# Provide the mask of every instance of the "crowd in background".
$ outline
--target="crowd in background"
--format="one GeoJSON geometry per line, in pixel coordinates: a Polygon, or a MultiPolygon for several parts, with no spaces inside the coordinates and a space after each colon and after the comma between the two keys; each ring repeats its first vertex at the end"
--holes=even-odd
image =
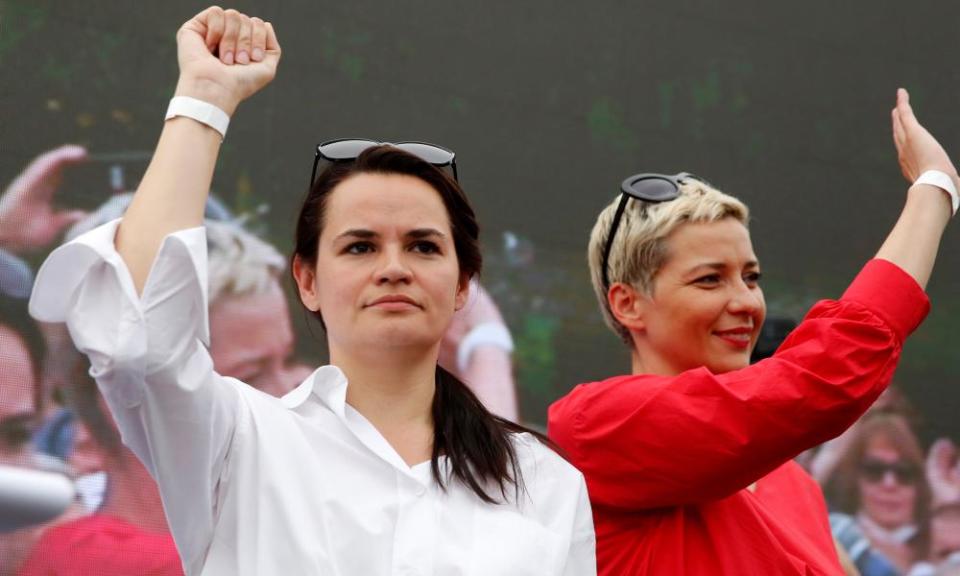
{"type": "MultiPolygon", "coordinates": [[[[114,194],[94,213],[55,210],[55,196],[65,167],[84,160],[84,150],[68,145],[43,154],[14,179],[0,198],[0,466],[46,470],[69,475],[77,489],[76,503],[50,523],[0,533],[0,574],[70,574],[93,573],[181,574],[182,569],[167,528],[159,493],[144,466],[126,449],[88,371],[87,360],[75,350],[63,326],[36,324],[26,312],[34,272],[25,260],[121,215],[130,197],[114,194]]],[[[960,574],[960,463],[955,442],[943,437],[925,449],[918,437],[919,418],[902,393],[892,387],[858,423],[838,438],[798,458],[823,488],[831,510],[831,528],[852,572],[866,576],[960,574]]],[[[206,217],[210,271],[211,354],[217,371],[236,377],[272,395],[283,396],[311,373],[312,368],[294,359],[294,333],[282,285],[287,259],[273,246],[248,231],[220,202],[210,201],[206,217]]],[[[473,304],[455,321],[441,355],[449,367],[463,375],[491,410],[509,419],[517,419],[516,393],[510,371],[509,338],[490,354],[463,354],[476,327],[504,324],[494,302],[481,290],[474,290],[473,304]]]]}

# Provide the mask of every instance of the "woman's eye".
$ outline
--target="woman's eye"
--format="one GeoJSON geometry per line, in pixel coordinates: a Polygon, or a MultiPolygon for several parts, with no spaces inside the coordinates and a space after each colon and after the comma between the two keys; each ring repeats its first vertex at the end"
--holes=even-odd
{"type": "Polygon", "coordinates": [[[344,251],[345,253],[354,254],[365,254],[371,252],[373,248],[372,244],[368,242],[354,242],[346,247],[344,251]]]}
{"type": "Polygon", "coordinates": [[[426,254],[435,254],[440,252],[439,246],[436,243],[428,241],[418,241],[412,245],[412,250],[419,253],[426,254]]]}
{"type": "Polygon", "coordinates": [[[703,285],[715,285],[719,283],[721,278],[719,274],[711,274],[700,277],[695,280],[695,283],[703,285]]]}
{"type": "Polygon", "coordinates": [[[744,275],[744,280],[747,284],[754,285],[758,284],[762,278],[762,274],[759,272],[751,272],[744,275]]]}

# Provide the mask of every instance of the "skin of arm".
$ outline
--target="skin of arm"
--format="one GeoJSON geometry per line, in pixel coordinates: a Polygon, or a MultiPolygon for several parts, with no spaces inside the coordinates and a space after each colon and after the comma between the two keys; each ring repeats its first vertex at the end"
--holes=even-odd
{"type": "Polygon", "coordinates": [[[949,175],[956,184],[960,183],[956,169],[945,151],[936,140],[917,120],[910,105],[908,92],[902,88],[897,91],[897,103],[892,112],[893,137],[903,175],[912,184],[908,192],[905,206],[897,222],[875,257],[894,263],[914,278],[921,287],[925,288],[932,272],[942,234],[951,216],[950,199],[941,189],[930,185],[912,183],[926,170],[939,170],[949,175]]]}
{"type": "MultiPolygon", "coordinates": [[[[138,294],[142,293],[150,268],[164,237],[173,232],[202,225],[204,208],[218,155],[221,135],[213,129],[190,118],[176,117],[166,122],[155,153],[118,231],[116,241],[117,249],[130,271],[138,294]]],[[[180,75],[175,94],[199,99],[215,105],[231,116],[242,101],[250,97],[274,78],[280,57],[280,48],[272,25],[258,18],[250,18],[236,11],[211,6],[183,25],[177,35],[180,75]]]]}
{"type": "Polygon", "coordinates": [[[462,342],[472,329],[482,324],[494,323],[506,326],[498,307],[486,290],[478,283],[473,283],[469,299],[463,309],[457,312],[442,341],[439,362],[442,366],[467,384],[489,411],[508,420],[517,421],[519,414],[511,353],[494,344],[480,344],[473,350],[462,372],[457,364],[457,353],[462,342]]]}

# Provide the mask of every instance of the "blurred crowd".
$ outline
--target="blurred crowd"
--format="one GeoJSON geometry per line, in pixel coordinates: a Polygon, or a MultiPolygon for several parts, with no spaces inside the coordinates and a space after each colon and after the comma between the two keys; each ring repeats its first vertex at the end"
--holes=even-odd
{"type": "MultiPolygon", "coordinates": [[[[28,469],[69,476],[76,490],[75,502],[53,520],[29,526],[0,525],[0,574],[183,574],[168,528],[159,494],[145,467],[126,449],[89,373],[87,359],[76,352],[62,325],[39,325],[26,313],[34,272],[29,264],[60,243],[122,215],[130,195],[112,195],[93,213],[58,209],[56,196],[66,167],[84,161],[86,152],[78,146],[65,146],[41,155],[16,177],[0,197],[0,488],[4,470],[28,469]]],[[[944,437],[924,448],[917,433],[919,418],[903,394],[892,387],[859,422],[838,438],[798,458],[824,490],[831,511],[830,520],[838,548],[850,574],[869,576],[960,575],[960,464],[956,443],[944,437]]],[[[222,203],[212,199],[207,208],[211,353],[216,369],[275,396],[283,396],[310,374],[313,368],[295,359],[295,336],[282,284],[287,259],[272,245],[247,230],[222,203]]],[[[474,289],[471,304],[457,317],[443,346],[441,361],[468,382],[490,409],[509,420],[519,418],[510,362],[512,345],[497,307],[483,290],[474,289]]]]}

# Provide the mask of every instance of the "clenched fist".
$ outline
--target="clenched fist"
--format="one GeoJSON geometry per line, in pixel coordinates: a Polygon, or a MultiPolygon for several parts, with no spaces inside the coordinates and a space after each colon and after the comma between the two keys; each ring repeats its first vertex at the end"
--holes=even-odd
{"type": "Polygon", "coordinates": [[[275,77],[281,51],[273,25],[256,17],[251,17],[231,9],[226,10],[215,6],[203,11],[184,24],[177,33],[178,57],[180,72],[176,95],[194,97],[216,105],[232,116],[239,103],[256,93],[275,77]]]}

